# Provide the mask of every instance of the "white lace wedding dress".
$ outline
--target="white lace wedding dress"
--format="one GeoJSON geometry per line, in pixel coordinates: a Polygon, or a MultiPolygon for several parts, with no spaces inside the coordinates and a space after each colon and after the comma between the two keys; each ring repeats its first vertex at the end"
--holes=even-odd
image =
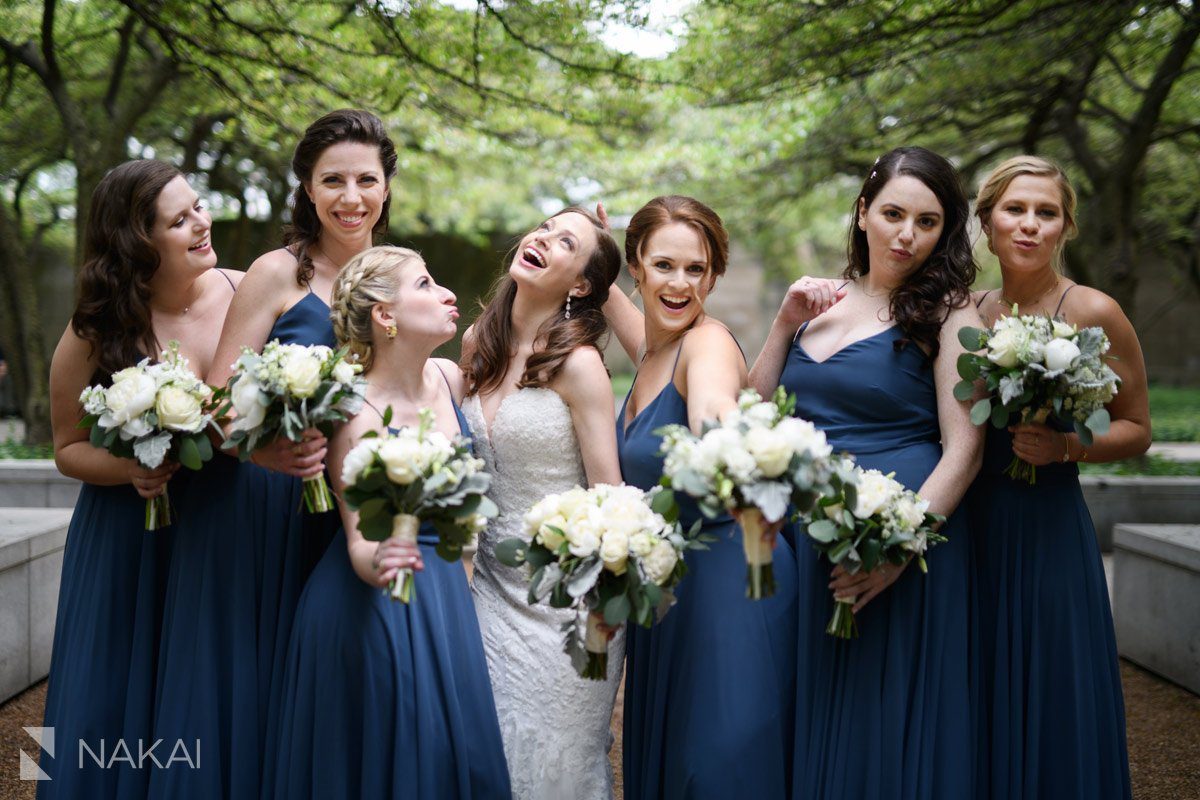
{"type": "Polygon", "coordinates": [[[545,388],[523,388],[503,399],[489,432],[477,396],[469,397],[461,406],[473,433],[476,453],[495,477],[490,495],[498,503],[500,514],[480,537],[474,561],[473,593],[491,678],[514,796],[518,800],[594,800],[612,798],[612,776],[607,754],[612,743],[610,720],[623,666],[624,648],[623,630],[609,645],[609,678],[604,682],[581,679],[562,649],[561,623],[573,618],[574,611],[527,604],[528,584],[524,569],[509,568],[496,560],[492,551],[497,542],[513,536],[525,537],[522,519],[525,512],[545,495],[587,484],[569,409],[556,392],[545,388]]]}

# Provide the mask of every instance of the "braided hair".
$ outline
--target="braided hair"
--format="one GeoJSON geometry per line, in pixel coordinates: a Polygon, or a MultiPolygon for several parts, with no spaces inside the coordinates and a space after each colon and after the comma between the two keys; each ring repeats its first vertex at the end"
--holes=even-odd
{"type": "Polygon", "coordinates": [[[374,354],[374,333],[371,313],[376,303],[393,301],[400,287],[400,275],[405,266],[413,263],[424,264],[422,257],[411,249],[393,246],[375,246],[355,255],[342,268],[334,287],[330,314],[336,338],[340,346],[348,346],[351,355],[356,357],[366,373],[372,368],[374,354]]]}

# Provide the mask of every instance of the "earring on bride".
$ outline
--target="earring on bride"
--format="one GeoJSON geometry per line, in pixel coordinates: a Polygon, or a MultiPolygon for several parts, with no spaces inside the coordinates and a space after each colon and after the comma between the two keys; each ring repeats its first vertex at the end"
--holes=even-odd
{"type": "Polygon", "coordinates": [[[565,318],[570,320],[571,312],[570,314],[571,306],[571,297],[569,294],[566,301],[565,312],[565,318]]]}

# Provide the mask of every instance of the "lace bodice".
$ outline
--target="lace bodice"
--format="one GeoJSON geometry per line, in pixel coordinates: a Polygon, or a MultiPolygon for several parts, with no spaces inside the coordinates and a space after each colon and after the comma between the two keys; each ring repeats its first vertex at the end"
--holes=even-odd
{"type": "Polygon", "coordinates": [[[469,398],[461,406],[474,434],[475,450],[494,477],[491,495],[501,513],[480,536],[474,562],[473,587],[515,798],[543,800],[611,798],[612,782],[607,753],[611,744],[610,719],[623,664],[624,640],[622,632],[609,645],[609,679],[604,682],[585,680],[577,675],[562,648],[562,624],[574,618],[574,611],[527,604],[528,583],[525,571],[500,564],[492,553],[497,542],[516,535],[525,538],[523,516],[531,506],[546,495],[587,483],[569,408],[555,391],[543,388],[523,388],[503,399],[489,430],[477,395],[469,398]]]}

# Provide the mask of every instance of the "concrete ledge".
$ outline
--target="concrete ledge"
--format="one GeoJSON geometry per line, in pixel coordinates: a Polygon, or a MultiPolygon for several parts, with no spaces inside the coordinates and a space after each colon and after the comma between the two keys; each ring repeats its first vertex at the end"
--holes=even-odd
{"type": "Polygon", "coordinates": [[[0,507],[27,508],[74,508],[81,484],[78,480],[66,477],[59,473],[53,459],[0,459],[0,507]]]}
{"type": "Polygon", "coordinates": [[[1200,525],[1163,525],[1117,524],[1114,535],[1113,613],[1119,654],[1200,695],[1200,525]]]}
{"type": "Polygon", "coordinates": [[[0,703],[45,677],[49,670],[65,541],[72,511],[63,509],[27,508],[0,508],[0,703]]]}
{"type": "Polygon", "coordinates": [[[1096,529],[1101,550],[1107,552],[1113,549],[1113,527],[1119,523],[1181,524],[1200,524],[1200,477],[1081,476],[1080,483],[1096,529]]]}

